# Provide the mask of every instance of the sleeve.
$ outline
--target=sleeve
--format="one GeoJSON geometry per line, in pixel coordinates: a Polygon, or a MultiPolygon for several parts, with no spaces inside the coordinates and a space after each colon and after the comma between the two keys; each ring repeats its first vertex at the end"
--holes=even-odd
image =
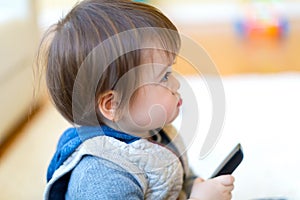
{"type": "Polygon", "coordinates": [[[83,200],[81,199],[89,200],[102,199],[100,200],[122,199],[126,199],[137,200],[144,199],[143,191],[140,185],[130,173],[125,171],[120,167],[114,164],[109,161],[96,157],[90,156],[85,156],[75,168],[72,172],[65,197],[66,200],[83,200]]]}

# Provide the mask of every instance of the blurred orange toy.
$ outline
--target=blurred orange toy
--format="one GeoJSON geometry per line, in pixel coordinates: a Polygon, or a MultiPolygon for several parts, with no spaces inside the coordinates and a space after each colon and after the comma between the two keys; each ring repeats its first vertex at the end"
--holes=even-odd
{"type": "Polygon", "coordinates": [[[264,37],[273,38],[281,38],[285,37],[288,31],[288,22],[287,20],[280,11],[280,6],[281,1],[263,0],[257,0],[255,1],[247,1],[245,2],[239,17],[235,24],[237,32],[243,37],[250,38],[264,37]]]}

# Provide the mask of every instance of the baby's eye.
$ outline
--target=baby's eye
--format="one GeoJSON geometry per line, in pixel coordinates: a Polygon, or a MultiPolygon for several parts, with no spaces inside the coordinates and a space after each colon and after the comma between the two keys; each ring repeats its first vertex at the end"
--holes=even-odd
{"type": "Polygon", "coordinates": [[[168,81],[169,77],[171,74],[171,72],[166,72],[164,76],[161,81],[162,82],[164,82],[168,81]]]}

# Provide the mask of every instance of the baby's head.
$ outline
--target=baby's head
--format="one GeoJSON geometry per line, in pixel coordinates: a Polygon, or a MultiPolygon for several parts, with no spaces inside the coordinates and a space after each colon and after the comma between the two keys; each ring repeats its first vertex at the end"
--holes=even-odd
{"type": "Polygon", "coordinates": [[[70,122],[77,125],[93,125],[106,124],[112,126],[117,126],[129,132],[136,132],[158,128],[172,121],[177,115],[181,100],[178,93],[179,83],[171,74],[171,67],[180,48],[180,38],[176,28],[169,19],[152,6],[125,0],[87,0],[79,3],[60,21],[49,29],[43,39],[39,56],[46,69],[46,82],[52,101],[60,113],[70,122]]]}

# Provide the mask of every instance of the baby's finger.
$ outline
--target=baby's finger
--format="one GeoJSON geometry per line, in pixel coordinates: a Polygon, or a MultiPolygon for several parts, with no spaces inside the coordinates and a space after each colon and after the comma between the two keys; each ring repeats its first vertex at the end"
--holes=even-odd
{"type": "Polygon", "coordinates": [[[206,181],[200,177],[199,177],[194,180],[194,185],[196,183],[200,183],[206,181]]]}
{"type": "Polygon", "coordinates": [[[234,187],[233,183],[232,185],[226,186],[225,186],[227,191],[229,192],[233,191],[234,187]]]}
{"type": "Polygon", "coordinates": [[[230,175],[222,175],[220,176],[219,176],[215,178],[214,179],[222,184],[226,186],[230,186],[233,185],[234,181],[234,177],[230,175]]]}

